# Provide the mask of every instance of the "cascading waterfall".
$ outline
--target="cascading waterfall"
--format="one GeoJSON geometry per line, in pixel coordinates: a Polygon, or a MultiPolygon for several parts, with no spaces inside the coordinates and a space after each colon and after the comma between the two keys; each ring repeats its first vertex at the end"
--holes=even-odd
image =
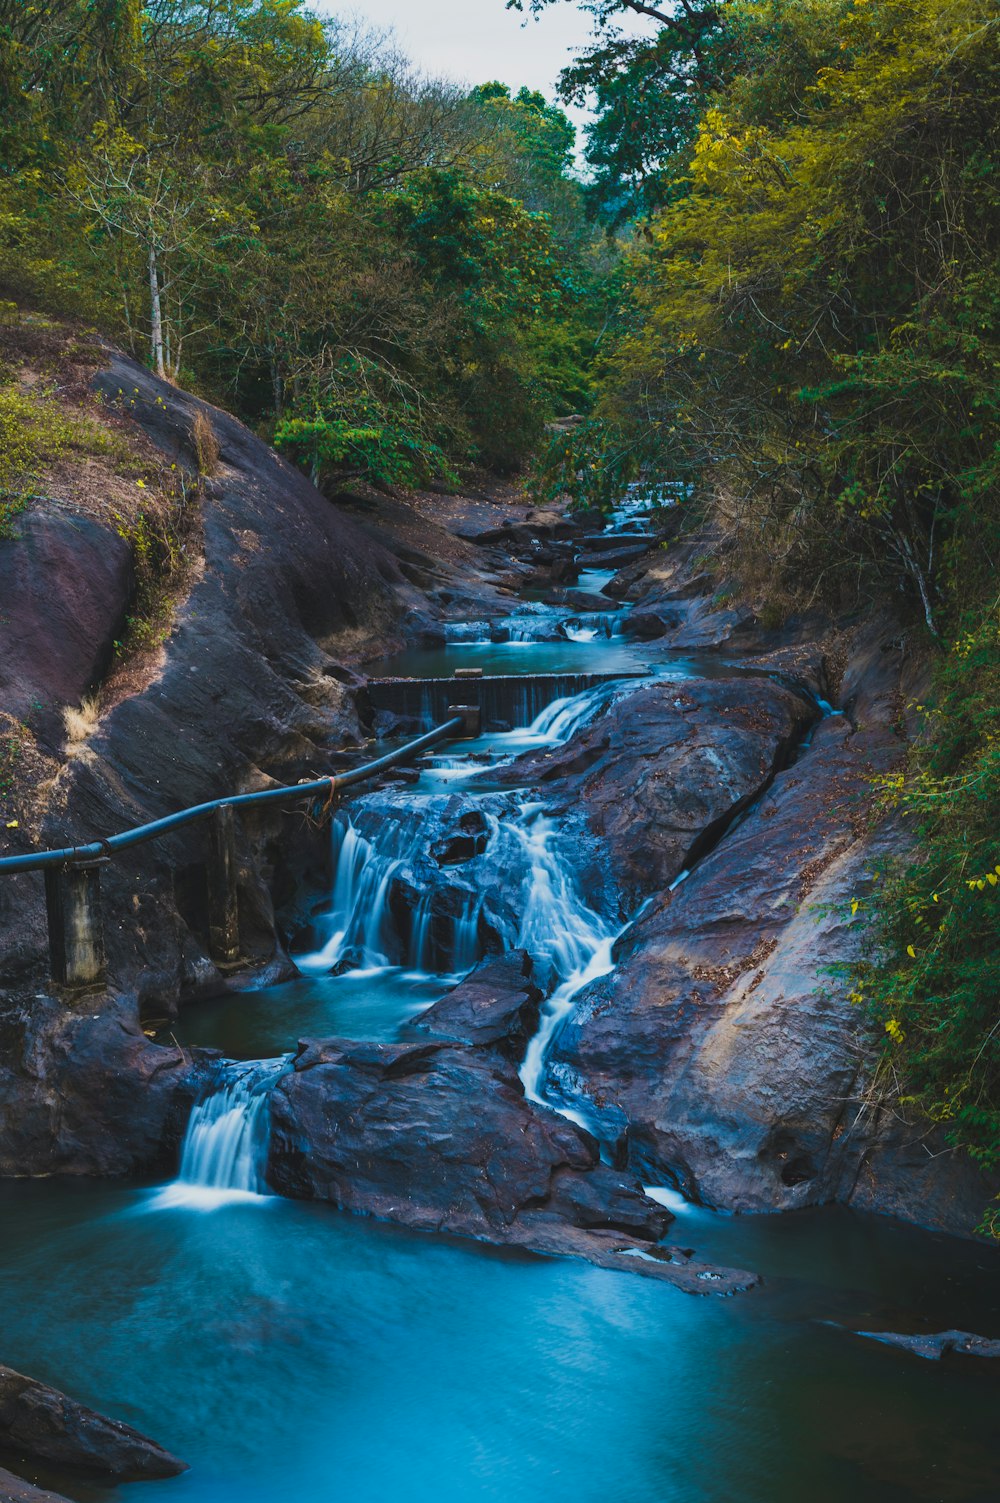
{"type": "Polygon", "coordinates": [[[376,796],[374,800],[361,801],[352,815],[337,816],[333,828],[335,874],[331,908],[316,921],[327,934],[319,950],[293,957],[299,970],[308,975],[326,975],[346,962],[359,969],[378,969],[401,963],[415,971],[465,973],[478,959],[478,919],[483,896],[471,891],[464,897],[458,913],[446,922],[433,915],[430,892],[424,894],[414,910],[408,936],[401,936],[391,905],[394,883],[410,869],[432,837],[440,815],[441,799],[426,797],[388,805],[376,796]],[[449,941],[442,943],[442,930],[450,923],[449,941]]]}
{"type": "Polygon", "coordinates": [[[580,694],[559,698],[540,712],[529,726],[525,739],[544,744],[560,744],[572,738],[597,711],[607,704],[615,693],[621,692],[625,685],[621,682],[604,682],[580,694]]]}
{"type": "Polygon", "coordinates": [[[156,1194],[153,1203],[155,1207],[188,1206],[210,1210],[231,1201],[258,1199],[269,1194],[265,1178],[269,1137],[269,1099],[271,1090],[288,1066],[291,1055],[248,1063],[224,1062],[214,1082],[193,1106],[183,1144],[178,1178],[156,1194]]]}
{"type": "MultiPolygon", "coordinates": [[[[612,950],[618,931],[582,898],[572,872],[558,846],[558,829],[554,821],[543,813],[540,804],[526,805],[518,820],[505,826],[503,834],[508,846],[507,855],[525,868],[522,883],[523,907],[515,945],[531,954],[539,981],[554,987],[543,1007],[538,1029],[529,1043],[519,1074],[528,1100],[552,1106],[544,1095],[547,1059],[551,1044],[571,1011],[575,997],[589,983],[613,969],[612,950]]],[[[563,1114],[582,1122],[580,1114],[562,1106],[563,1114]]]]}

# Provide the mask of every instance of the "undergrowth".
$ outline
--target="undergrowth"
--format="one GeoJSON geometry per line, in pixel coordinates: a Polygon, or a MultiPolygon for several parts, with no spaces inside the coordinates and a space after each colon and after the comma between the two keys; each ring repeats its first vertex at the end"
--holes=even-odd
{"type": "MultiPolygon", "coordinates": [[[[870,917],[868,954],[857,975],[853,998],[870,1008],[886,1041],[881,1069],[899,1085],[901,1106],[941,1128],[952,1147],[963,1149],[988,1173],[1000,1167],[1000,990],[997,958],[1000,953],[1000,616],[995,606],[985,617],[965,619],[940,660],[928,704],[920,706],[925,732],[914,744],[906,770],[882,780],[882,807],[902,815],[917,837],[915,858],[885,876],[870,917]]],[[[1000,1238],[1000,1206],[992,1206],[980,1229],[1000,1238]]]]}

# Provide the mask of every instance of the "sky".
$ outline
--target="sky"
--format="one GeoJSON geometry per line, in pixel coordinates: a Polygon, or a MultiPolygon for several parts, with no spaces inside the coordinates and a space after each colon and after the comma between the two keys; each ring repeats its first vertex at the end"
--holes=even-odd
{"type": "Polygon", "coordinates": [[[329,14],[355,14],[379,28],[392,28],[402,49],[423,72],[472,84],[497,78],[518,87],[523,83],[553,97],[556,78],[576,47],[589,36],[589,18],[568,0],[554,5],[537,21],[505,9],[504,0],[346,0],[343,5],[324,0],[315,8],[329,14]]]}
{"type": "MultiPolygon", "coordinates": [[[[591,35],[590,17],[570,0],[551,5],[537,21],[505,8],[504,0],[345,0],[344,5],[325,0],[314,7],[325,14],[355,15],[379,29],[392,29],[400,47],[422,73],[471,84],[498,79],[516,88],[524,84],[554,99],[558,74],[591,35]]],[[[583,111],[568,110],[578,128],[587,117],[583,111]]],[[[635,31],[649,30],[638,20],[635,31]]]]}

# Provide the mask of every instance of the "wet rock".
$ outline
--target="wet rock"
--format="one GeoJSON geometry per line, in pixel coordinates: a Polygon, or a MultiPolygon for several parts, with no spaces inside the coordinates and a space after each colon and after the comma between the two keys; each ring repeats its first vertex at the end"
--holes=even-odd
{"type": "Polygon", "coordinates": [[[562,589],[545,596],[545,604],[566,608],[575,612],[606,612],[613,606],[606,595],[574,589],[562,589]]]}
{"type": "Polygon", "coordinates": [[[483,962],[456,988],[422,1014],[414,1027],[416,1031],[470,1045],[499,1045],[518,1061],[537,1025],[538,1009],[542,994],[531,979],[531,959],[523,952],[511,952],[501,957],[483,962]]]}
{"type": "Polygon", "coordinates": [[[334,1039],[306,1042],[273,1094],[270,1182],[285,1194],[326,1200],[339,1207],[413,1227],[558,1255],[581,1257],[600,1265],[661,1278],[693,1293],[731,1293],[757,1283],[756,1275],[728,1269],[704,1271],[669,1257],[639,1258],[642,1249],[655,1248],[673,1216],[647,1197],[634,1176],[602,1165],[595,1140],[571,1122],[525,1101],[510,1046],[533,1001],[511,956],[501,966],[480,968],[464,986],[423,1015],[422,1024],[477,1040],[477,1047],[442,1041],[385,1045],[334,1039]]]}
{"type": "MultiPolygon", "coordinates": [[[[552,1068],[570,1071],[631,1164],[672,1173],[688,1192],[710,1205],[745,1211],[788,1209],[835,1200],[968,1235],[993,1193],[991,1183],[888,1100],[882,1104],[871,1083],[878,1046],[864,1012],[849,1002],[846,969],[860,952],[864,918],[851,910],[855,901],[865,905],[878,865],[907,848],[903,835],[889,824],[872,834],[866,822],[874,774],[894,767],[904,749],[887,715],[898,700],[900,662],[883,659],[884,693],[868,678],[872,717],[861,729],[841,715],[817,724],[810,748],[783,772],[676,890],[659,896],[618,945],[618,969],[583,992],[553,1051],[552,1068]]],[[[631,807],[626,784],[619,789],[622,806],[631,807]]],[[[652,828],[649,835],[658,847],[664,836],[652,828]]],[[[641,805],[633,819],[645,830],[641,805]]],[[[647,748],[658,741],[647,727],[647,748]]]]}
{"type": "Polygon", "coordinates": [[[766,679],[664,680],[629,692],[565,746],[537,756],[521,758],[498,778],[535,784],[559,804],[584,812],[591,830],[605,843],[622,886],[629,899],[665,888],[694,857],[698,843],[709,841],[764,787],[818,712],[799,696],[766,679]]]}
{"type": "Polygon", "coordinates": [[[64,1496],[41,1488],[28,1481],[16,1476],[0,1465],[0,1503],[70,1503],[64,1496]]]}
{"type": "Polygon", "coordinates": [[[444,866],[462,864],[484,853],[489,841],[489,831],[484,815],[477,809],[471,809],[462,814],[458,821],[458,829],[432,845],[431,852],[438,864],[444,866]]]}
{"type": "Polygon", "coordinates": [[[171,1477],[187,1470],[187,1464],[123,1422],[106,1417],[53,1388],[0,1365],[0,1449],[16,1457],[100,1475],[118,1481],[135,1481],[171,1477]]]}
{"type": "Polygon", "coordinates": [[[110,1176],[168,1166],[199,1084],[204,1066],[190,1052],[151,1043],[138,1024],[134,1000],[87,1000],[73,1009],[41,995],[30,1004],[0,1001],[0,1176],[78,1174],[110,1176]]]}
{"type": "Polygon", "coordinates": [[[637,545],[609,549],[589,554],[583,551],[578,555],[577,562],[581,569],[594,568],[604,570],[617,570],[645,558],[651,547],[649,539],[645,539],[637,545]]]}
{"type": "Polygon", "coordinates": [[[959,1330],[950,1330],[933,1334],[907,1335],[889,1332],[857,1331],[856,1335],[899,1348],[921,1358],[932,1360],[939,1360],[948,1353],[979,1358],[1000,1358],[1000,1340],[986,1338],[959,1330]]]}
{"type": "MultiPolygon", "coordinates": [[[[662,615],[650,610],[635,610],[623,616],[622,629],[624,635],[643,641],[655,640],[663,637],[668,629],[668,622],[662,615]]],[[[672,613],[669,618],[671,624],[678,624],[678,613],[672,613]]]]}

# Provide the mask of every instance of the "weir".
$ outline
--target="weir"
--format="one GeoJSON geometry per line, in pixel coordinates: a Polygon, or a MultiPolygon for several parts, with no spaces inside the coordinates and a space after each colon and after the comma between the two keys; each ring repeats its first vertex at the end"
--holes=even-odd
{"type": "MultiPolygon", "coordinates": [[[[517,728],[530,726],[549,705],[575,697],[599,686],[628,678],[644,678],[645,671],[617,673],[532,674],[486,675],[475,679],[475,696],[481,711],[484,727],[498,724],[517,728]]],[[[372,708],[421,725],[432,723],[456,696],[455,678],[433,678],[413,679],[377,678],[369,680],[367,688],[372,708]]]]}

